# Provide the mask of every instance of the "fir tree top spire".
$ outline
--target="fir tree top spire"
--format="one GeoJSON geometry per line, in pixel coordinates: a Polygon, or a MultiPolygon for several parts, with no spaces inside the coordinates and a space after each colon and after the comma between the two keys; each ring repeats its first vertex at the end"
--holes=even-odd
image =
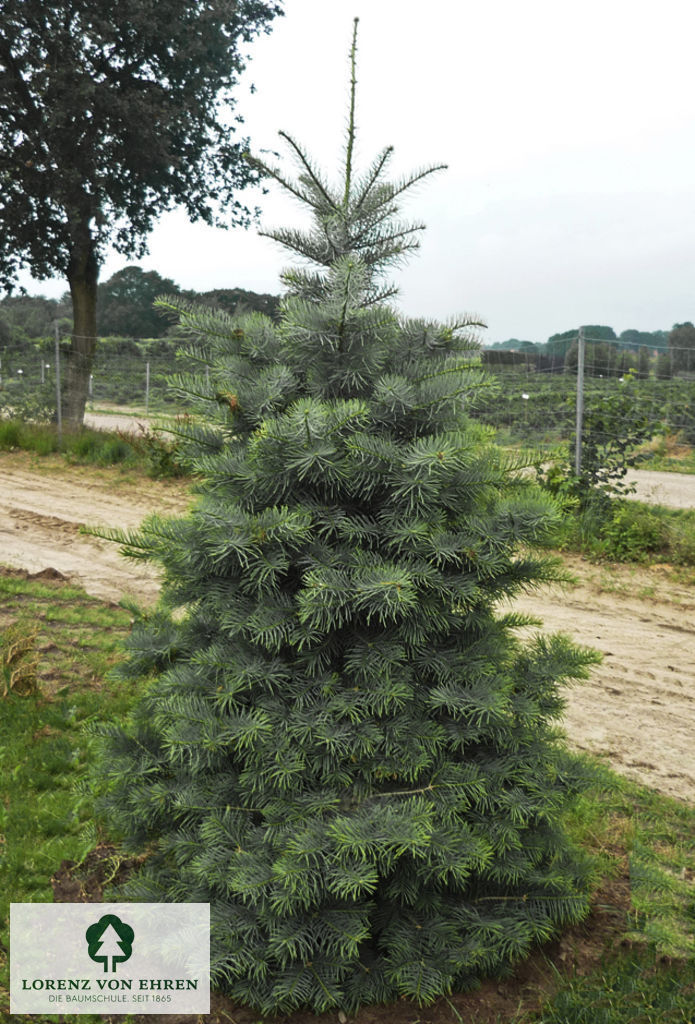
{"type": "Polygon", "coordinates": [[[350,54],[350,68],[351,72],[350,87],[350,104],[348,122],[345,169],[345,185],[343,205],[347,211],[349,203],[352,169],[352,162],[355,134],[355,108],[356,86],[356,62],[357,34],[359,18],[355,17],[353,25],[353,36],[350,54]]]}
{"type": "Polygon", "coordinates": [[[381,301],[397,293],[397,288],[378,283],[378,279],[388,267],[401,262],[409,252],[419,247],[418,234],[425,226],[422,222],[410,223],[399,220],[400,198],[405,192],[430,175],[446,168],[445,164],[429,165],[394,181],[384,180],[394,148],[387,145],[362,175],[355,174],[354,157],[356,130],[356,70],[357,36],[359,19],[355,17],[350,52],[350,92],[345,153],[341,180],[334,184],[316,167],[301,145],[285,131],[278,132],[290,148],[299,167],[299,176],[295,181],[289,180],[279,169],[253,157],[254,163],[311,211],[314,225],[307,231],[292,228],[263,230],[261,234],[278,242],[296,255],[321,269],[312,273],[294,268],[283,273],[283,282],[295,293],[314,300],[320,297],[325,276],[322,269],[334,266],[341,257],[351,256],[360,260],[369,270],[374,282],[370,295],[373,302],[381,301]]]}

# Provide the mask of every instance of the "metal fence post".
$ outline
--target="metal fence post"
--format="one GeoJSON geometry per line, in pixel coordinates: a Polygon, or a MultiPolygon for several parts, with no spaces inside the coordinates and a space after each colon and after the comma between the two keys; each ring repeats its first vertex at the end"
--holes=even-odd
{"type": "Polygon", "coordinates": [[[582,454],[582,440],[584,405],[584,376],[585,354],[585,342],[583,328],[579,328],[578,345],[577,383],[576,402],[575,474],[579,476],[581,472],[582,454]]]}
{"type": "Polygon", "coordinates": [[[57,427],[59,447],[62,447],[62,416],[61,393],[60,360],[60,330],[58,321],[54,319],[55,353],[55,369],[56,391],[56,403],[57,427]]]}
{"type": "Polygon", "coordinates": [[[148,360],[146,363],[146,372],[145,395],[145,411],[147,416],[149,409],[149,403],[150,381],[150,363],[148,360]]]}

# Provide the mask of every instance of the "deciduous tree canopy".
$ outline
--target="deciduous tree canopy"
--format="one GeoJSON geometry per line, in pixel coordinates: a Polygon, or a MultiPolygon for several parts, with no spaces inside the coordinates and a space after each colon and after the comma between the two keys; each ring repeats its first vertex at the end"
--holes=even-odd
{"type": "Polygon", "coordinates": [[[181,204],[193,220],[223,224],[248,222],[250,214],[237,198],[238,191],[258,178],[258,172],[242,158],[247,142],[236,135],[231,96],[244,63],[243,48],[280,13],[276,0],[109,0],[96,4],[88,0],[4,0],[0,12],[0,286],[11,289],[23,267],[40,279],[62,274],[68,279],[73,302],[74,331],[67,385],[67,419],[81,421],[96,332],[96,294],[99,265],[107,245],[126,255],[142,255],[147,234],[161,212],[181,204]]]}
{"type": "Polygon", "coordinates": [[[691,371],[695,370],[695,327],[691,321],[674,325],[668,336],[668,343],[673,369],[691,371]]]}
{"type": "Polygon", "coordinates": [[[98,287],[98,306],[97,327],[100,335],[113,335],[126,337],[153,338],[165,335],[170,325],[154,307],[155,298],[164,294],[177,294],[181,290],[172,279],[162,277],[157,271],[144,271],[138,266],[126,266],[98,287]]]}

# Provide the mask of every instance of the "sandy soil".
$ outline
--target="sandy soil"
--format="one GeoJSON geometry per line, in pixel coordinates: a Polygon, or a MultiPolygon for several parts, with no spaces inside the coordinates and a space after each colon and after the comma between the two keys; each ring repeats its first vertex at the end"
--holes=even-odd
{"type": "Polygon", "coordinates": [[[126,593],[144,602],[155,602],[159,587],[156,571],[152,567],[123,558],[117,545],[83,534],[82,526],[134,528],[151,511],[173,514],[184,511],[190,500],[182,484],[153,481],[131,480],[90,467],[66,467],[62,460],[42,460],[32,464],[25,456],[4,454],[0,460],[0,563],[35,573],[50,567],[83,586],[90,594],[108,600],[117,600],[126,593]]]}
{"type": "Polygon", "coordinates": [[[577,558],[565,560],[579,581],[575,586],[547,590],[516,602],[518,607],[542,620],[544,631],[567,633],[576,642],[600,650],[604,662],[593,669],[589,680],[569,688],[565,727],[574,747],[605,756],[618,771],[663,793],[695,803],[695,588],[678,582],[670,567],[637,568],[624,566],[594,566],[577,558]]]}
{"type": "MultiPolygon", "coordinates": [[[[562,590],[547,590],[518,602],[518,606],[542,619],[545,630],[566,632],[576,641],[603,651],[604,663],[593,671],[590,681],[569,689],[566,728],[575,747],[606,756],[617,770],[664,793],[695,803],[695,588],[684,585],[670,567],[637,568],[621,566],[597,567],[573,558],[569,563],[579,582],[562,590]]],[[[172,514],[184,511],[189,501],[185,487],[177,482],[143,481],[83,467],[66,467],[62,460],[33,461],[21,454],[0,457],[0,562],[35,573],[50,567],[78,582],[97,597],[116,600],[126,592],[147,603],[156,599],[158,585],[155,570],[123,559],[115,545],[80,534],[81,524],[133,527],[151,510],[172,514]]]]}
{"type": "Polygon", "coordinates": [[[635,493],[629,496],[637,500],[663,505],[672,508],[695,508],[695,474],[676,473],[634,469],[627,472],[626,481],[635,485],[635,493]]]}
{"type": "Polygon", "coordinates": [[[104,413],[94,414],[86,412],[84,418],[85,426],[99,430],[112,431],[119,430],[124,432],[137,434],[154,425],[156,421],[145,416],[129,416],[113,413],[104,413]]]}

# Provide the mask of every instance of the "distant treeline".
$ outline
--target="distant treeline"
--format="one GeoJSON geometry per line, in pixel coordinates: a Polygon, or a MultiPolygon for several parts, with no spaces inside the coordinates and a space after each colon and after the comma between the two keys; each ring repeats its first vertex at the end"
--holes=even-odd
{"type": "MultiPolygon", "coordinates": [[[[611,327],[600,325],[585,325],[582,329],[586,341],[585,370],[589,376],[617,376],[630,371],[642,379],[654,375],[663,379],[682,373],[695,373],[695,326],[690,322],[674,325],[670,331],[641,332],[635,329],[625,330],[618,336],[611,327]]],[[[580,327],[553,335],[544,344],[512,339],[486,347],[483,353],[483,362],[491,368],[506,369],[523,369],[550,372],[576,372],[578,360],[578,339],[580,327]]]]}
{"type": "MultiPolygon", "coordinates": [[[[98,286],[97,309],[97,332],[99,336],[124,337],[134,339],[161,338],[171,334],[171,318],[153,306],[155,299],[163,295],[174,295],[233,313],[239,311],[259,311],[273,318],[277,318],[280,297],[236,288],[222,288],[204,292],[182,289],[172,280],[161,276],[155,271],[147,272],[136,266],[128,266],[98,286]]],[[[0,347],[29,340],[52,337],[54,320],[59,320],[62,336],[68,335],[72,329],[72,309],[68,292],[58,301],[41,296],[15,295],[0,299],[0,347]]]]}
{"type": "MultiPolygon", "coordinates": [[[[277,320],[281,296],[253,292],[238,288],[221,288],[204,292],[182,289],[172,280],[134,266],[127,266],[98,287],[97,331],[100,338],[163,339],[172,334],[172,318],[154,307],[155,298],[164,295],[171,295],[225,310],[226,312],[259,311],[277,320]]],[[[613,328],[603,325],[583,325],[586,340],[586,372],[594,376],[612,376],[631,371],[642,377],[653,375],[664,378],[683,373],[695,373],[695,326],[688,322],[670,328],[651,332],[629,329],[617,335],[613,328]]],[[[72,328],[70,294],[66,294],[58,301],[40,296],[9,296],[0,300],[0,352],[21,351],[28,342],[52,338],[54,320],[59,320],[62,336],[67,338],[72,328]]],[[[484,347],[482,356],[484,364],[501,370],[519,368],[555,373],[576,370],[578,327],[550,336],[544,344],[513,338],[484,347]]]]}
{"type": "MultiPolygon", "coordinates": [[[[602,341],[616,343],[618,347],[638,351],[642,346],[653,350],[664,349],[668,346],[669,330],[660,330],[649,332],[632,329],[623,330],[618,336],[612,327],[603,325],[583,325],[582,329],[586,339],[592,341],[602,341]]],[[[580,327],[551,335],[545,343],[539,343],[513,338],[485,347],[494,350],[507,350],[519,352],[540,353],[548,355],[558,355],[564,358],[573,341],[577,339],[580,327]]],[[[674,329],[680,326],[675,324],[674,329]]]]}

